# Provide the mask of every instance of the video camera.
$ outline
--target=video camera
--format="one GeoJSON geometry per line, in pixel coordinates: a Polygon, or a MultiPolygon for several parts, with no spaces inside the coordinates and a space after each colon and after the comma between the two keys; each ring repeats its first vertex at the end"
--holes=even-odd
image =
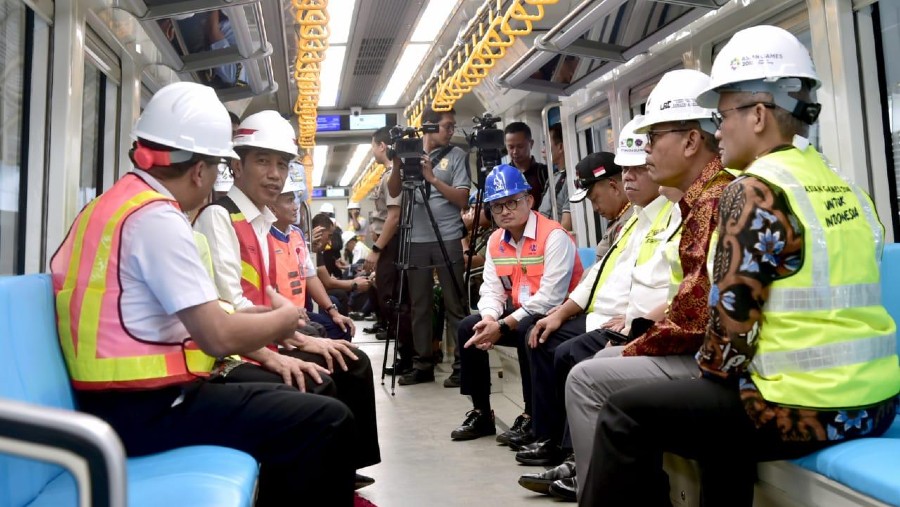
{"type": "Polygon", "coordinates": [[[388,154],[389,158],[398,157],[403,161],[402,167],[403,179],[422,180],[421,158],[424,153],[423,140],[420,135],[439,132],[439,126],[435,124],[424,124],[421,128],[396,126],[390,129],[391,148],[388,154]]]}
{"type": "Polygon", "coordinates": [[[485,112],[482,117],[473,117],[473,121],[475,125],[472,133],[467,138],[470,147],[476,149],[481,160],[482,172],[487,172],[500,163],[505,142],[503,130],[496,128],[496,124],[501,120],[499,117],[493,116],[489,113],[485,112]]]}

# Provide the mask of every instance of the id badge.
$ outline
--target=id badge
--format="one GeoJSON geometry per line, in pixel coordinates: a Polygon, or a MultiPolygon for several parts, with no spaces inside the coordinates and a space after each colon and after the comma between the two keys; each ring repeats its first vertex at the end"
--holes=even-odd
{"type": "Polygon", "coordinates": [[[526,304],[531,298],[530,287],[528,283],[523,282],[520,286],[519,291],[519,304],[522,305],[526,304]]]}

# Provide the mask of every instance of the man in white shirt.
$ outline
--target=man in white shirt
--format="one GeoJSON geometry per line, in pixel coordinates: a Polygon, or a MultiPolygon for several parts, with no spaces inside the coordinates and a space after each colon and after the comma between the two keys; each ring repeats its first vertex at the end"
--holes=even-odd
{"type": "MultiPolygon", "coordinates": [[[[523,475],[518,482],[525,488],[569,499],[574,499],[575,464],[571,452],[572,446],[566,423],[565,394],[566,377],[576,363],[589,358],[609,345],[625,343],[633,326],[635,335],[641,335],[652,322],[648,317],[665,308],[670,278],[669,266],[663,254],[666,241],[675,235],[680,226],[680,214],[673,202],[660,194],[660,186],[652,181],[645,163],[646,157],[643,147],[647,141],[646,136],[633,133],[642,116],[637,116],[622,129],[614,162],[622,166],[624,191],[634,207],[634,217],[624,226],[622,236],[599,265],[594,267],[561,308],[546,319],[535,324],[531,338],[536,348],[530,350],[535,384],[540,381],[546,404],[536,406],[535,429],[540,430],[547,424],[552,438],[561,439],[561,451],[570,457],[561,465],[544,473],[523,475]],[[584,316],[584,334],[572,335],[578,331],[580,317],[566,322],[567,317],[582,312],[581,308],[592,310],[584,316]],[[562,489],[564,482],[572,487],[562,489]]],[[[526,449],[517,454],[517,460],[527,464],[536,464],[542,449],[526,449]]]]}
{"type": "MultiPolygon", "coordinates": [[[[196,219],[194,227],[208,238],[219,297],[240,309],[268,304],[256,286],[276,283],[273,240],[268,233],[277,218],[267,206],[275,203],[282,192],[289,170],[289,162],[297,154],[293,127],[275,111],[264,111],[247,117],[238,128],[234,148],[242,158],[235,165],[235,182],[226,197],[203,209],[196,219]]],[[[245,354],[246,361],[230,369],[226,376],[233,382],[291,382],[291,373],[300,361],[312,362],[327,367],[338,398],[347,404],[361,422],[357,445],[360,451],[355,462],[358,468],[381,462],[374,417],[362,417],[366,414],[374,414],[374,389],[369,357],[347,341],[308,336],[298,332],[281,342],[287,350],[280,354],[275,344],[245,354]]],[[[340,315],[333,306],[324,310],[336,324],[352,331],[352,321],[340,315]]],[[[317,394],[331,394],[320,387],[308,382],[317,394]]],[[[305,324],[307,320],[301,319],[297,324],[305,324]]]]}
{"type": "MultiPolygon", "coordinates": [[[[65,308],[63,294],[84,294],[89,278],[66,279],[65,263],[79,263],[79,256],[72,255],[74,244],[82,251],[81,262],[93,262],[96,255],[116,256],[101,264],[101,277],[121,280],[93,292],[92,297],[113,297],[117,290],[121,304],[104,305],[105,317],[98,326],[60,326],[60,341],[97,339],[96,345],[111,352],[99,362],[89,354],[68,355],[79,409],[105,419],[116,432],[129,456],[139,456],[191,445],[220,445],[246,451],[261,463],[257,505],[278,505],[285,497],[303,490],[306,501],[316,505],[352,505],[353,467],[347,453],[352,453],[353,416],[338,400],[304,393],[282,384],[232,384],[215,375],[201,381],[201,371],[176,358],[189,341],[211,356],[245,353],[294,332],[298,312],[287,300],[268,288],[272,310],[227,314],[218,303],[216,290],[200,258],[190,225],[182,211],[196,209],[211,191],[222,157],[233,157],[229,116],[212,89],[193,83],[180,82],[165,86],[152,97],[134,128],[135,145],[130,158],[140,168],[128,173],[82,211],[50,265],[60,313],[65,308]],[[126,199],[127,217],[113,233],[112,244],[119,246],[102,254],[107,237],[100,234],[108,223],[116,200],[126,199]],[[144,361],[158,356],[163,349],[180,352],[166,355],[171,361],[144,361]],[[173,376],[178,368],[191,372],[173,376]],[[103,385],[85,386],[83,382],[99,382],[103,385]],[[84,219],[91,227],[78,227],[84,219]],[[143,205],[133,202],[149,198],[143,205]]],[[[74,311],[65,318],[90,318],[89,311],[74,311]]],[[[316,379],[320,368],[307,363],[307,371],[316,379]]]]}
{"type": "Polygon", "coordinates": [[[463,424],[450,434],[453,440],[467,440],[494,434],[496,430],[490,403],[490,374],[487,351],[497,343],[518,347],[527,416],[531,414],[531,388],[528,379],[524,347],[526,331],[532,321],[563,301],[567,293],[582,274],[574,243],[564,228],[558,223],[532,211],[533,197],[523,174],[513,166],[502,165],[494,168],[486,177],[484,199],[499,227],[489,238],[478,305],[479,313],[466,317],[459,325],[458,342],[464,346],[461,352],[461,394],[472,396],[473,410],[469,411],[463,424]]]}

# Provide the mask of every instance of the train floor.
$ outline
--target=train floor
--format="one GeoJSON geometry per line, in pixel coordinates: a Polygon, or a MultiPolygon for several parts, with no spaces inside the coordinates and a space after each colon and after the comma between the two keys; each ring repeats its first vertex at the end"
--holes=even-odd
{"type": "MultiPolygon", "coordinates": [[[[452,442],[449,433],[462,422],[471,406],[469,398],[459,394],[458,388],[444,388],[442,384],[451,371],[449,360],[438,366],[436,382],[409,386],[396,386],[395,395],[391,395],[391,379],[388,375],[382,385],[380,380],[385,343],[361,332],[372,322],[357,322],[358,333],[354,342],[368,354],[373,364],[379,436],[382,455],[382,463],[359,471],[376,479],[374,484],[358,492],[379,507],[410,506],[464,506],[469,507],[507,505],[549,505],[560,503],[550,498],[534,494],[518,485],[517,480],[522,473],[542,472],[543,468],[518,465],[509,447],[498,445],[493,437],[483,437],[472,441],[452,442]]],[[[521,410],[500,393],[491,396],[499,433],[506,430],[521,410]]]]}

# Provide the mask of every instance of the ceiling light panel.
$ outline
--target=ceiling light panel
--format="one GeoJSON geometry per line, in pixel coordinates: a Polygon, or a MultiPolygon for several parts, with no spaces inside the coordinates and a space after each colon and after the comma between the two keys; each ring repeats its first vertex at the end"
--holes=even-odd
{"type": "Polygon", "coordinates": [[[440,31],[456,5],[457,2],[448,0],[429,0],[428,4],[418,21],[413,33],[410,38],[410,42],[432,42],[440,31]]]}
{"type": "Polygon", "coordinates": [[[352,155],[343,175],[339,182],[339,186],[349,186],[358,173],[363,162],[369,154],[371,147],[371,143],[359,144],[352,155]]]}
{"type": "Polygon", "coordinates": [[[330,45],[339,44],[347,44],[356,3],[356,0],[328,0],[327,10],[329,15],[328,27],[330,35],[328,40],[330,45]]]}
{"type": "Polygon", "coordinates": [[[318,145],[314,147],[313,154],[313,186],[321,186],[324,173],[328,158],[329,146],[318,145]]]}
{"type": "MultiPolygon", "coordinates": [[[[429,51],[431,45],[428,43],[412,43],[407,45],[398,61],[394,72],[379,100],[378,106],[389,106],[396,105],[417,70],[419,65],[429,51]]],[[[327,90],[323,80],[323,92],[327,90]]]]}
{"type": "Polygon", "coordinates": [[[319,98],[318,107],[335,107],[337,100],[347,47],[345,46],[330,46],[326,51],[324,60],[321,64],[320,77],[319,98]]]}

